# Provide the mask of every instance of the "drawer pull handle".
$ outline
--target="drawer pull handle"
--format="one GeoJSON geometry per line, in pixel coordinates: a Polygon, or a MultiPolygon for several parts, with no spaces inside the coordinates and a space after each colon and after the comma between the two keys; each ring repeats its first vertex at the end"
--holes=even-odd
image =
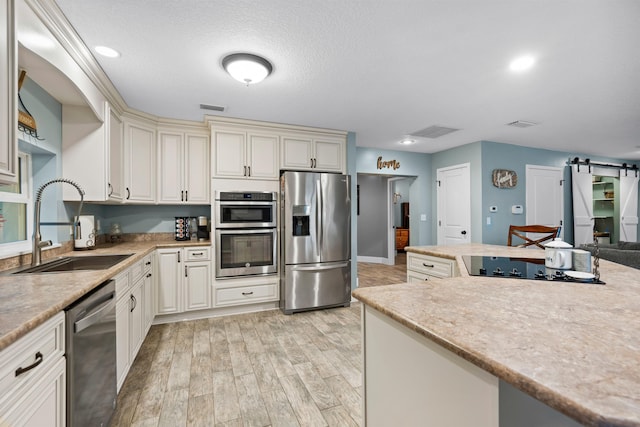
{"type": "Polygon", "coordinates": [[[436,266],[432,264],[428,264],[424,263],[423,264],[424,267],[433,268],[436,266]]]}
{"type": "Polygon", "coordinates": [[[144,264],[147,265],[151,265],[151,261],[148,261],[144,264]]]}
{"type": "Polygon", "coordinates": [[[194,253],[191,255],[196,256],[202,256],[205,254],[202,252],[196,252],[198,253],[194,253]]]}
{"type": "Polygon", "coordinates": [[[151,272],[150,274],[149,272],[146,277],[148,278],[152,276],[151,272]]]}
{"type": "Polygon", "coordinates": [[[44,357],[41,352],[37,352],[35,355],[35,359],[36,359],[34,363],[24,368],[20,367],[15,371],[15,376],[17,377],[22,374],[25,373],[41,364],[44,359],[44,357]]]}
{"type": "Polygon", "coordinates": [[[253,291],[249,291],[251,292],[242,292],[242,295],[246,296],[254,294],[253,293],[253,291]]]}

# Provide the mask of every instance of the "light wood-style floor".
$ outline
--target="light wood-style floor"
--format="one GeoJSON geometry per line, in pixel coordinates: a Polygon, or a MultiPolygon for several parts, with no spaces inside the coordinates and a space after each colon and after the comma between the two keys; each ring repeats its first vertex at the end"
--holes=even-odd
{"type": "MultiPolygon", "coordinates": [[[[279,310],[152,326],[121,390],[111,426],[359,426],[361,422],[361,401],[362,391],[360,303],[353,303],[351,307],[313,311],[284,316],[279,310]]],[[[400,257],[401,266],[358,263],[360,287],[405,282],[404,258],[400,257]]]]}

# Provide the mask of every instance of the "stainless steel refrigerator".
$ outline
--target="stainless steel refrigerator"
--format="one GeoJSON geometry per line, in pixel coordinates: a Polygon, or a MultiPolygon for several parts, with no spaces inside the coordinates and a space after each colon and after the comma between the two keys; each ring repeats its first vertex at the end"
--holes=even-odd
{"type": "Polygon", "coordinates": [[[282,260],[285,264],[281,269],[280,288],[280,307],[285,314],[312,309],[339,306],[349,306],[351,297],[351,212],[350,177],[346,175],[327,173],[297,172],[286,171],[281,176],[281,224],[282,260]]]}

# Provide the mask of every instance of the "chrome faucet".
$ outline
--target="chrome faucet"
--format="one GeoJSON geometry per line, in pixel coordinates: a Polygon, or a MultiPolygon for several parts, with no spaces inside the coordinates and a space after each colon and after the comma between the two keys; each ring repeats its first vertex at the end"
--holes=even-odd
{"type": "Polygon", "coordinates": [[[56,183],[67,183],[75,187],[80,195],[80,204],[78,209],[78,213],[76,218],[78,222],[73,220],[69,223],[46,223],[46,225],[73,225],[73,231],[74,239],[80,234],[79,223],[79,217],[82,209],[84,194],[84,192],[79,185],[72,181],[64,178],[58,178],[41,185],[37,192],[35,205],[34,226],[32,258],[31,266],[37,266],[41,264],[41,251],[43,247],[52,246],[52,240],[42,241],[40,230],[41,221],[40,223],[41,199],[43,191],[47,186],[56,183]]]}

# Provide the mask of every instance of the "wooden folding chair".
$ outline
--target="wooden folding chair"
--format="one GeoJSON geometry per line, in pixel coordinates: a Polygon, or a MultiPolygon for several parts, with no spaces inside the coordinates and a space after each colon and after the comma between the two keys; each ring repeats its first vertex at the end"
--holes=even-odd
{"type": "Polygon", "coordinates": [[[551,227],[540,225],[530,225],[520,226],[510,225],[507,243],[508,246],[524,247],[535,245],[544,250],[542,243],[552,240],[557,237],[560,227],[551,227]],[[545,235],[534,240],[528,237],[525,233],[544,233],[545,235]],[[514,245],[512,239],[513,235],[523,240],[524,242],[520,244],[514,245]]]}

